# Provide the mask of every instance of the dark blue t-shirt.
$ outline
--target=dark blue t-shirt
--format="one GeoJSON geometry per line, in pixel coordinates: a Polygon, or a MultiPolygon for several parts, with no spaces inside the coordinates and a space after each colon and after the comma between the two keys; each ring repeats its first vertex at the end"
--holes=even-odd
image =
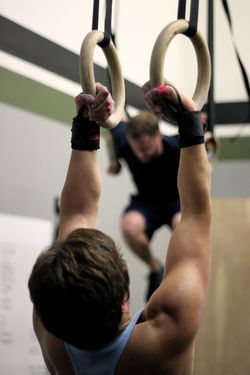
{"type": "Polygon", "coordinates": [[[126,122],[121,122],[120,124],[111,130],[114,142],[114,146],[118,159],[122,159],[126,162],[138,191],[138,195],[142,201],[150,203],[158,203],[171,202],[180,198],[179,197],[177,186],[177,176],[179,163],[180,151],[179,147],[178,136],[167,136],[163,135],[162,139],[163,143],[163,151],[162,155],[157,156],[151,159],[149,162],[143,163],[135,156],[127,140],[126,131],[125,133],[126,122]]]}

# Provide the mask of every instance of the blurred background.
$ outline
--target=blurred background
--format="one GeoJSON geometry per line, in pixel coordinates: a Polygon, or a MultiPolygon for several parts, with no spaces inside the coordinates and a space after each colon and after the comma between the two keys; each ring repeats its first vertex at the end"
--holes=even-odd
{"type": "MultiPolygon", "coordinates": [[[[79,54],[82,41],[92,27],[92,0],[58,1],[0,0],[0,33],[0,214],[0,375],[22,375],[47,374],[32,329],[31,305],[26,284],[32,265],[39,252],[53,240],[58,222],[58,211],[57,202],[65,178],[70,152],[70,134],[71,120],[75,113],[73,97],[81,91],[79,80],[79,54]]],[[[235,50],[235,46],[248,75],[250,69],[249,26],[250,4],[249,0],[228,0],[232,24],[231,31],[222,1],[200,0],[198,29],[208,41],[212,38],[213,82],[210,100],[204,108],[206,112],[212,109],[210,123],[213,134],[218,142],[218,152],[213,164],[212,187],[213,209],[213,249],[211,283],[207,311],[198,337],[195,370],[195,375],[248,375],[250,371],[249,345],[250,333],[249,271],[250,213],[250,135],[249,98],[235,50]]],[[[177,18],[178,1],[168,0],[145,1],[141,0],[115,0],[113,4],[113,17],[112,28],[126,83],[126,108],[131,117],[144,107],[140,88],[149,78],[149,64],[154,42],[162,29],[177,18]]],[[[147,269],[126,247],[119,230],[119,218],[130,194],[135,190],[126,168],[116,178],[107,174],[108,157],[104,139],[106,130],[103,130],[99,155],[103,187],[97,227],[113,237],[120,247],[128,264],[131,277],[131,308],[134,313],[143,306],[147,274],[147,269]]],[[[186,36],[178,35],[172,42],[168,50],[165,62],[165,76],[178,87],[192,96],[195,87],[197,72],[196,56],[192,45],[186,36]]],[[[166,254],[170,233],[166,228],[162,228],[154,236],[152,246],[158,257],[163,260],[166,254]]],[[[97,46],[94,57],[96,79],[108,83],[107,64],[102,49],[97,46]]],[[[99,30],[104,30],[105,1],[100,1],[99,30]]],[[[177,131],[175,127],[163,121],[159,124],[164,133],[173,135],[177,131]]]]}

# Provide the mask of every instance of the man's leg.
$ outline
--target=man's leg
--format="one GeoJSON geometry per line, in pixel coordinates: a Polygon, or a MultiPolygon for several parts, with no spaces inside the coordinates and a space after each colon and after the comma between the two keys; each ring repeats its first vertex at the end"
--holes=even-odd
{"type": "Polygon", "coordinates": [[[121,222],[121,230],[125,240],[131,249],[140,259],[146,263],[151,270],[155,269],[158,265],[159,262],[153,258],[149,244],[149,239],[145,232],[146,228],[146,222],[145,218],[141,212],[133,210],[126,213],[124,215],[121,222]]]}
{"type": "Polygon", "coordinates": [[[125,213],[122,219],[121,224],[121,230],[125,240],[130,248],[141,260],[147,264],[150,270],[149,277],[149,283],[148,288],[146,294],[146,301],[150,298],[151,294],[158,288],[163,278],[164,269],[160,261],[152,256],[152,252],[150,246],[150,241],[146,233],[146,220],[142,213],[136,210],[132,210],[125,213]]]}

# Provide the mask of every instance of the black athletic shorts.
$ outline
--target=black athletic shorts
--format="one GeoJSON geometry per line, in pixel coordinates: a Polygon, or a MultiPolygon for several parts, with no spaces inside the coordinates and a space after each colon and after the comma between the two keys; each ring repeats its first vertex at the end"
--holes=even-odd
{"type": "Polygon", "coordinates": [[[171,222],[173,217],[176,213],[180,212],[180,204],[179,200],[178,200],[164,204],[151,203],[141,200],[138,196],[132,195],[129,205],[125,209],[123,213],[124,214],[132,210],[140,212],[144,216],[146,220],[146,234],[150,240],[157,229],[164,225],[168,225],[172,230],[171,222]]]}

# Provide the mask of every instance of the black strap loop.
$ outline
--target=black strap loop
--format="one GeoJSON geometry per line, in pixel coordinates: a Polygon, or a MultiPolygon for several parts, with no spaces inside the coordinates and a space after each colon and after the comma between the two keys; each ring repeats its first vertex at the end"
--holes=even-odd
{"type": "MultiPolygon", "coordinates": [[[[233,32],[232,21],[228,5],[227,0],[222,0],[222,2],[226,16],[228,21],[231,34],[232,35],[233,45],[236,55],[238,61],[245,87],[248,97],[248,112],[244,124],[246,124],[249,117],[250,109],[250,88],[248,76],[245,68],[240,57],[238,50],[235,43],[233,39],[233,32]]],[[[240,133],[238,133],[236,137],[233,138],[233,140],[236,140],[240,135],[240,133]]],[[[242,128],[241,126],[241,128],[240,131],[242,128]]]]}
{"type": "MultiPolygon", "coordinates": [[[[239,64],[243,78],[246,90],[250,101],[250,89],[249,82],[246,70],[245,69],[234,41],[233,42],[233,43],[235,51],[239,64]]],[[[231,33],[233,35],[232,23],[228,5],[226,0],[222,0],[222,3],[227,17],[231,33]]]]}
{"type": "Polygon", "coordinates": [[[93,7],[93,11],[92,26],[92,30],[98,30],[99,16],[99,0],[94,0],[93,7]]]}
{"type": "Polygon", "coordinates": [[[179,0],[178,9],[177,19],[185,19],[186,7],[186,0],[179,0]]]}
{"type": "MultiPolygon", "coordinates": [[[[190,7],[190,15],[189,26],[186,32],[185,31],[185,35],[191,38],[192,37],[196,35],[197,31],[198,18],[199,6],[199,0],[191,0],[190,7]]],[[[178,8],[177,19],[185,19],[186,9],[186,0],[179,0],[178,8]]]]}
{"type": "MultiPolygon", "coordinates": [[[[112,33],[111,30],[112,10],[112,0],[106,0],[105,22],[104,36],[103,40],[99,43],[97,44],[102,48],[106,48],[109,44],[111,40],[112,33]]],[[[94,0],[93,8],[92,29],[93,30],[98,30],[99,14],[99,0],[94,0]]]]}

